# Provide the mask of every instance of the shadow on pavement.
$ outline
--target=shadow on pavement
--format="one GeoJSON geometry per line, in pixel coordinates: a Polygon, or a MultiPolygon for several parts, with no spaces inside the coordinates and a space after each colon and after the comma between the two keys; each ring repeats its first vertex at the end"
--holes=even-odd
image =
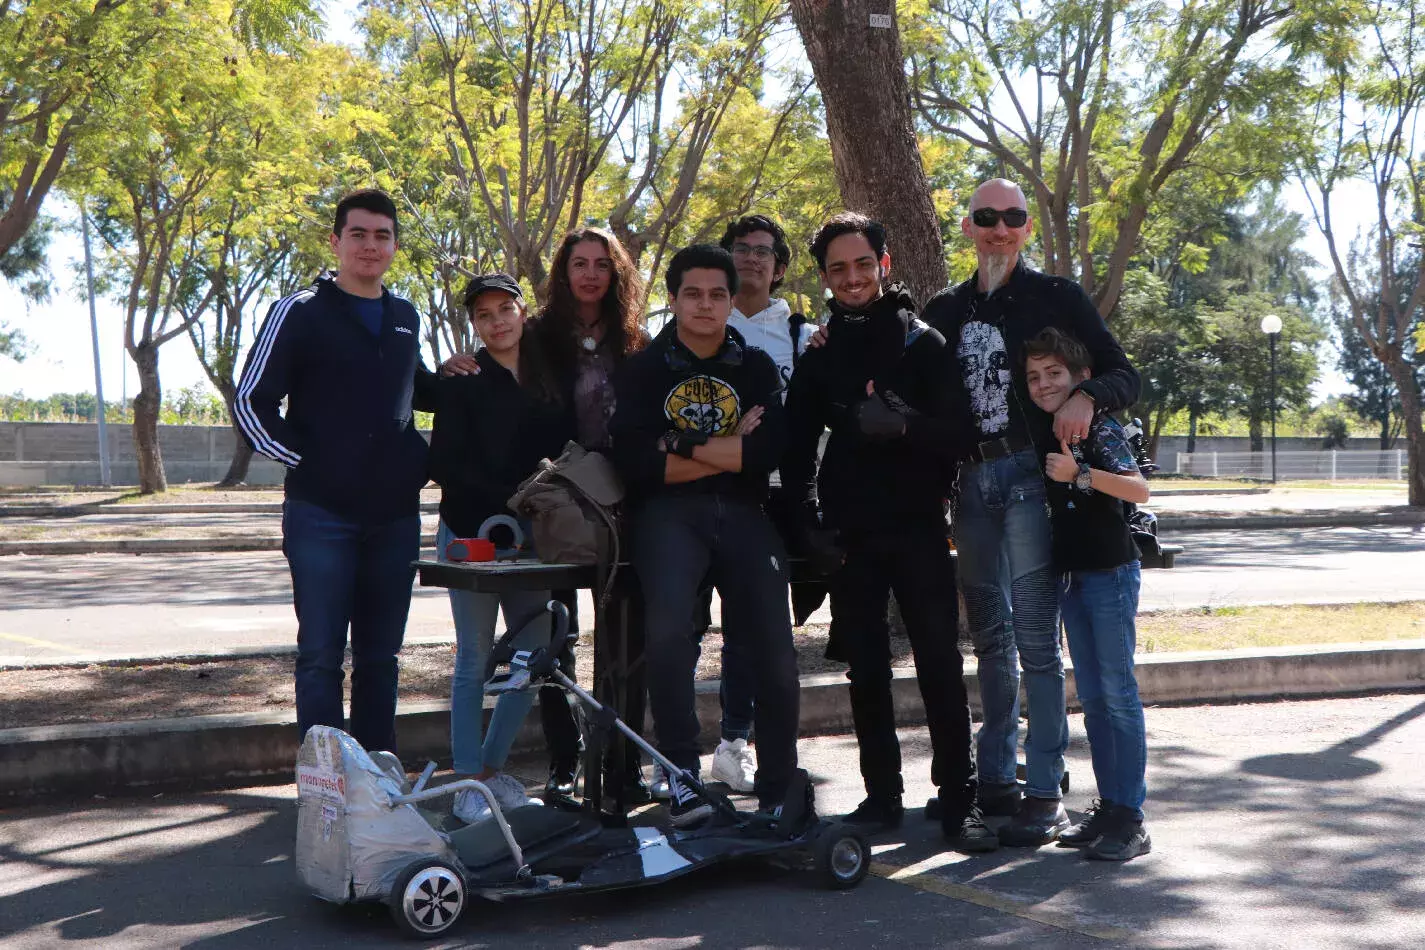
{"type": "MultiPolygon", "coordinates": [[[[342,948],[389,945],[401,938],[383,905],[330,906],[308,895],[296,878],[291,855],[296,807],[289,788],[282,793],[254,792],[204,796],[145,806],[115,802],[68,814],[59,808],[30,810],[0,828],[0,945],[51,947],[61,942],[92,941],[100,945],[221,948],[281,947],[342,948]],[[110,816],[122,807],[124,825],[112,828],[110,816]]],[[[929,900],[920,892],[873,878],[855,892],[830,892],[817,887],[810,876],[755,863],[714,869],[656,887],[519,904],[472,903],[448,939],[423,945],[441,947],[524,946],[558,948],[605,947],[635,942],[648,947],[738,947],[767,945],[810,950],[838,946],[937,946],[947,933],[1016,945],[1044,945],[1051,932],[1040,926],[969,905],[929,900]]],[[[1072,939],[1051,945],[1076,949],[1096,944],[1072,939]]]]}
{"type": "Polygon", "coordinates": [[[1326,749],[1313,753],[1287,753],[1259,756],[1244,761],[1243,768],[1252,774],[1295,781],[1322,782],[1352,781],[1381,772],[1382,765],[1359,754],[1376,743],[1388,734],[1425,714],[1425,701],[1387,720],[1364,734],[1341,741],[1326,749]]]}

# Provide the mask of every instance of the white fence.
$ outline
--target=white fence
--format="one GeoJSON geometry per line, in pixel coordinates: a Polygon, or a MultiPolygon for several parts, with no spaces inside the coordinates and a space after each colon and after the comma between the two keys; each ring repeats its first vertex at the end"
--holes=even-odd
{"type": "MultiPolygon", "coordinates": [[[[1399,449],[1383,451],[1278,451],[1276,468],[1278,480],[1369,480],[1373,479],[1402,480],[1406,476],[1408,464],[1405,451],[1399,449]]],[[[1237,477],[1270,479],[1272,475],[1272,457],[1270,452],[1250,452],[1177,453],[1177,473],[1211,477],[1237,477]]]]}

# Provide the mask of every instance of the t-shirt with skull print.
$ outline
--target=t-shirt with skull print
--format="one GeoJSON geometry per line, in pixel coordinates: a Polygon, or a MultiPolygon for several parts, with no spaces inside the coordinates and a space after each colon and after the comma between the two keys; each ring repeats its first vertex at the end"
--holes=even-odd
{"type": "Polygon", "coordinates": [[[971,313],[962,325],[956,351],[973,421],[981,437],[987,439],[1016,435],[1022,436],[1025,431],[1022,408],[1013,389],[1011,368],[1001,322],[997,319],[1001,311],[992,297],[978,294],[970,301],[971,313]]]}

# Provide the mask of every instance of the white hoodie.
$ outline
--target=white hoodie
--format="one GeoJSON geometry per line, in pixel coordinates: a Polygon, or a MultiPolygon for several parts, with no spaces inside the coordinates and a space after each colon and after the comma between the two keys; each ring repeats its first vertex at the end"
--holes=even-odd
{"type": "MultiPolygon", "coordinates": [[[[781,298],[773,298],[767,308],[749,317],[734,308],[727,324],[740,332],[748,345],[754,346],[767,352],[779,367],[783,385],[783,399],[785,399],[785,387],[793,372],[793,352],[789,321],[791,310],[789,305],[781,298]]],[[[801,337],[797,349],[797,353],[804,353],[807,342],[815,332],[815,325],[803,324],[800,329],[801,337]]]]}

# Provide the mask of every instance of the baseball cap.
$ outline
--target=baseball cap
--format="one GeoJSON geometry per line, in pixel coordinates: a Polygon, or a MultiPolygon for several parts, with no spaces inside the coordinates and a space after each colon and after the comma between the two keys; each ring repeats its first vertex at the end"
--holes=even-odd
{"type": "Polygon", "coordinates": [[[494,272],[475,276],[466,287],[462,298],[463,304],[468,310],[479,295],[491,291],[500,291],[508,294],[517,300],[523,300],[522,290],[518,282],[512,277],[502,272],[494,272]]]}

